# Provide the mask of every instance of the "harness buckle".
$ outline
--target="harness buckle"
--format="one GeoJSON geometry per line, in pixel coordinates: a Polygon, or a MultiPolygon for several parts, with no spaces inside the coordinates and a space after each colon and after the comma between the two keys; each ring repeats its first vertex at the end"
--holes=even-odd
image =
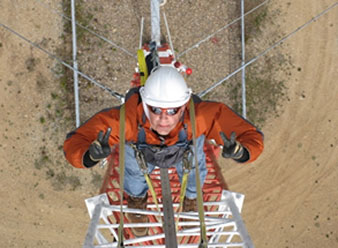
{"type": "Polygon", "coordinates": [[[193,159],[192,153],[193,153],[190,146],[185,150],[185,151],[183,155],[183,169],[184,173],[189,173],[191,171],[192,165],[192,157],[193,159]]]}
{"type": "Polygon", "coordinates": [[[143,174],[148,174],[148,168],[146,163],[145,158],[142,152],[137,148],[135,144],[131,144],[129,145],[133,148],[135,152],[135,156],[137,163],[138,164],[140,169],[143,174]]]}

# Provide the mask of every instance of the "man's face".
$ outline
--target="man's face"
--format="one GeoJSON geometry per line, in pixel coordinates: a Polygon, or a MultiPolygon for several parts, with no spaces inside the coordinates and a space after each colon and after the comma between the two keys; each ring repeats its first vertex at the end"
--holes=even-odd
{"type": "Polygon", "coordinates": [[[173,130],[176,126],[180,120],[180,119],[185,108],[185,106],[180,107],[176,108],[166,108],[166,109],[148,106],[149,112],[149,119],[151,127],[154,130],[159,134],[164,136],[169,134],[171,130],[173,130]]]}

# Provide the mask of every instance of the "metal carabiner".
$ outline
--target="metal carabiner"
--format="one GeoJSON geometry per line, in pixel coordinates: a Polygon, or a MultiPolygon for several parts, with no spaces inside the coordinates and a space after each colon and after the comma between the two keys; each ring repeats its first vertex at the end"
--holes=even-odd
{"type": "Polygon", "coordinates": [[[184,173],[189,173],[191,170],[192,166],[193,150],[192,152],[190,145],[186,150],[183,155],[183,169],[184,173]]]}
{"type": "Polygon", "coordinates": [[[145,160],[144,154],[138,149],[136,145],[132,144],[129,145],[134,149],[135,153],[135,156],[137,163],[138,164],[140,169],[143,174],[148,174],[148,169],[147,164],[145,160]]]}

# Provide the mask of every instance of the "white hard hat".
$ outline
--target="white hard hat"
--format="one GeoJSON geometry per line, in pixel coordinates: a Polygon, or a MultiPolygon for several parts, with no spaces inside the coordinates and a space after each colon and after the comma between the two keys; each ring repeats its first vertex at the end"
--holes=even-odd
{"type": "Polygon", "coordinates": [[[140,88],[140,94],[142,98],[143,103],[151,106],[163,108],[174,108],[182,106],[188,102],[190,98],[192,90],[188,88],[186,83],[182,75],[175,68],[168,66],[161,66],[150,75],[146,81],[145,86],[140,88]]]}

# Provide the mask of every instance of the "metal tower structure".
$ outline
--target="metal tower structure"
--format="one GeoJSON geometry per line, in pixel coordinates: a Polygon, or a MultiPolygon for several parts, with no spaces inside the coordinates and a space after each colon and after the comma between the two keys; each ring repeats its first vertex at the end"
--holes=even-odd
{"type": "MultiPolygon", "coordinates": [[[[179,212],[180,192],[180,182],[175,168],[163,169],[155,169],[150,176],[159,205],[157,207],[150,193],[146,210],[131,209],[126,206],[126,194],[121,200],[120,185],[119,160],[119,147],[115,146],[108,160],[108,169],[102,186],[100,195],[87,199],[86,203],[91,220],[83,248],[116,247],[121,247],[121,241],[119,244],[119,223],[123,220],[123,246],[142,247],[164,247],[168,248],[181,247],[200,247],[200,221],[198,212],[179,212]],[[150,221],[146,223],[130,223],[125,213],[131,213],[143,215],[147,215],[150,221]],[[141,227],[149,228],[148,235],[143,237],[135,237],[130,228],[141,227]],[[121,213],[121,201],[123,204],[121,213]]],[[[220,148],[206,141],[204,148],[206,154],[208,174],[203,187],[203,198],[204,214],[208,247],[254,247],[240,215],[244,199],[243,195],[228,191],[215,157],[219,156],[220,148]]],[[[182,73],[191,74],[192,70],[176,60],[165,15],[164,17],[170,44],[160,44],[160,6],[164,2],[160,0],[150,0],[151,15],[152,41],[148,44],[144,44],[137,54],[138,64],[134,78],[131,83],[131,87],[143,85],[147,77],[156,66],[172,66],[182,73]]],[[[140,44],[142,44],[142,31],[140,37],[140,44]]]]}

